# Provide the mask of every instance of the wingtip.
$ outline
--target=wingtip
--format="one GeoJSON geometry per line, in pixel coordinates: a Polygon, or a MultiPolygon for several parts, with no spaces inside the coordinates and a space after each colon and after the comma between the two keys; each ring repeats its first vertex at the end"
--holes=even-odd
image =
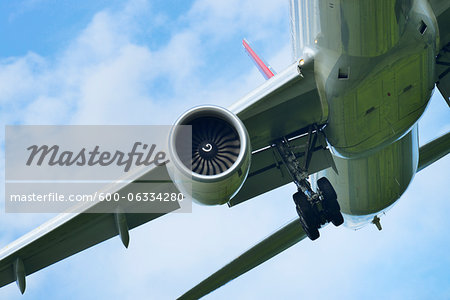
{"type": "Polygon", "coordinates": [[[245,50],[250,57],[253,61],[265,79],[269,79],[275,75],[276,74],[271,67],[264,62],[255,52],[249,44],[245,37],[244,39],[243,37],[242,43],[244,47],[245,50]]]}

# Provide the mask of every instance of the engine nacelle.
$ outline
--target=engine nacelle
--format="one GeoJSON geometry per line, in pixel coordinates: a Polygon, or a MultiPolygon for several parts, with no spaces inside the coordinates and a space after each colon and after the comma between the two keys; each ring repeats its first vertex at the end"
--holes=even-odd
{"type": "Polygon", "coordinates": [[[200,106],[191,109],[183,114],[176,122],[172,129],[169,139],[169,152],[172,162],[168,167],[170,177],[179,190],[190,194],[194,200],[206,205],[217,205],[226,203],[240,190],[247,176],[250,167],[251,151],[250,139],[245,126],[235,114],[223,108],[216,106],[200,106]],[[192,125],[192,147],[185,145],[190,145],[190,141],[186,141],[185,127],[178,125],[192,125]]]}

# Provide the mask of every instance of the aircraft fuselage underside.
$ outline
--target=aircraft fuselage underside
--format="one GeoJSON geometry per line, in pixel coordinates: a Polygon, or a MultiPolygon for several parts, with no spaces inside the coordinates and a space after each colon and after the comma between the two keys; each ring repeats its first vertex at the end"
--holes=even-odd
{"type": "Polygon", "coordinates": [[[428,2],[424,0],[406,1],[350,1],[343,0],[332,2],[318,1],[320,16],[321,33],[316,40],[317,46],[314,69],[320,97],[328,104],[328,122],[324,130],[335,161],[338,173],[328,168],[318,176],[326,176],[336,189],[342,213],[347,216],[346,224],[353,227],[363,225],[392,205],[406,189],[416,172],[418,160],[417,122],[428,104],[435,82],[435,60],[437,45],[437,27],[436,20],[428,2]]]}

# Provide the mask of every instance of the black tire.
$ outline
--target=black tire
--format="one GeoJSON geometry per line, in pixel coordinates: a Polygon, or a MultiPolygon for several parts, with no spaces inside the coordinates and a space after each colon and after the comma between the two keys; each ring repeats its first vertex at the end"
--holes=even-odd
{"type": "Polygon", "coordinates": [[[340,206],[337,200],[337,195],[333,187],[327,178],[321,177],[317,182],[318,189],[321,191],[324,199],[323,204],[325,211],[327,220],[332,222],[336,227],[341,225],[344,221],[343,217],[340,211],[340,206]]]}
{"type": "Polygon", "coordinates": [[[300,222],[306,234],[311,240],[315,240],[321,236],[318,229],[318,223],[316,217],[312,208],[305,195],[301,192],[296,192],[293,196],[294,201],[296,205],[296,209],[299,216],[300,222]]]}
{"type": "Polygon", "coordinates": [[[333,199],[337,199],[337,195],[333,187],[329,181],[326,177],[321,177],[323,178],[318,179],[317,184],[318,187],[320,191],[321,191],[325,198],[333,199]]]}
{"type": "Polygon", "coordinates": [[[307,198],[305,194],[299,191],[293,194],[293,200],[297,207],[303,205],[304,202],[307,201],[307,198]]]}
{"type": "Polygon", "coordinates": [[[344,223],[344,219],[341,213],[340,212],[335,214],[334,214],[331,219],[331,222],[337,227],[343,224],[344,223]]]}

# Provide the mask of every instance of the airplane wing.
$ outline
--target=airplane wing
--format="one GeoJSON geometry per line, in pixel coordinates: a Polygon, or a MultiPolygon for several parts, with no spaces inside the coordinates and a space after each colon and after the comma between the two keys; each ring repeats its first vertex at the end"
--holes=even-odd
{"type": "Polygon", "coordinates": [[[263,61],[254,51],[250,46],[247,40],[245,39],[244,38],[242,42],[245,50],[249,56],[253,61],[265,79],[269,79],[275,75],[276,73],[272,68],[272,67],[263,61]]]}
{"type": "MultiPolygon", "coordinates": [[[[243,122],[247,128],[254,151],[252,155],[252,167],[248,182],[244,185],[243,190],[230,205],[234,205],[290,182],[285,168],[279,168],[281,161],[273,156],[270,147],[274,140],[289,136],[299,157],[305,156],[307,145],[313,145],[311,152],[317,152],[317,158],[311,161],[311,169],[315,172],[332,166],[332,160],[323,137],[320,137],[312,144],[308,134],[313,130],[312,124],[321,125],[326,117],[315,86],[313,72],[313,60],[306,63],[295,63],[282,72],[272,77],[261,86],[237,102],[230,108],[243,122]],[[267,182],[271,177],[272,182],[264,186],[256,183],[261,180],[267,182]],[[273,180],[274,173],[280,180],[273,180]]],[[[25,287],[25,277],[43,268],[112,237],[119,235],[123,243],[127,248],[129,239],[128,230],[160,217],[164,214],[134,213],[82,213],[78,214],[62,214],[42,225],[6,247],[0,251],[0,287],[15,281],[23,294],[25,287]]],[[[166,167],[156,167],[134,182],[120,189],[118,193],[136,192],[145,187],[143,183],[152,178],[169,178],[166,167]]],[[[286,239],[290,240],[293,235],[299,240],[305,236],[300,225],[293,223],[288,231],[284,233],[286,239]]],[[[281,241],[276,251],[280,252],[289,245],[281,241]]],[[[261,262],[270,257],[264,255],[260,257],[261,262]]],[[[249,269],[253,267],[255,263],[249,263],[249,269]]],[[[278,235],[268,240],[278,239],[278,235]]],[[[173,207],[174,211],[179,207],[173,207]]]]}
{"type": "Polygon", "coordinates": [[[429,142],[421,147],[419,151],[419,163],[417,172],[422,170],[438,160],[446,155],[450,152],[450,131],[448,133],[429,142]]]}
{"type": "Polygon", "coordinates": [[[273,257],[304,239],[306,235],[303,230],[298,219],[295,219],[259,243],[219,270],[210,276],[195,287],[177,299],[198,299],[211,292],[226,283],[234,279],[273,257]]]}
{"type": "MultiPolygon", "coordinates": [[[[163,213],[89,213],[89,209],[95,211],[100,203],[88,209],[85,213],[71,214],[61,214],[35,229],[4,248],[0,252],[0,287],[15,281],[23,294],[25,287],[25,277],[45,267],[106,240],[119,234],[124,246],[128,248],[129,238],[128,230],[160,217],[163,213]]],[[[121,195],[126,195],[131,192],[136,193],[145,191],[146,182],[169,178],[165,165],[153,168],[133,182],[116,191],[121,195]]],[[[179,208],[178,204],[168,208],[169,212],[179,208]]],[[[172,190],[169,192],[178,192],[172,190]]]]}

